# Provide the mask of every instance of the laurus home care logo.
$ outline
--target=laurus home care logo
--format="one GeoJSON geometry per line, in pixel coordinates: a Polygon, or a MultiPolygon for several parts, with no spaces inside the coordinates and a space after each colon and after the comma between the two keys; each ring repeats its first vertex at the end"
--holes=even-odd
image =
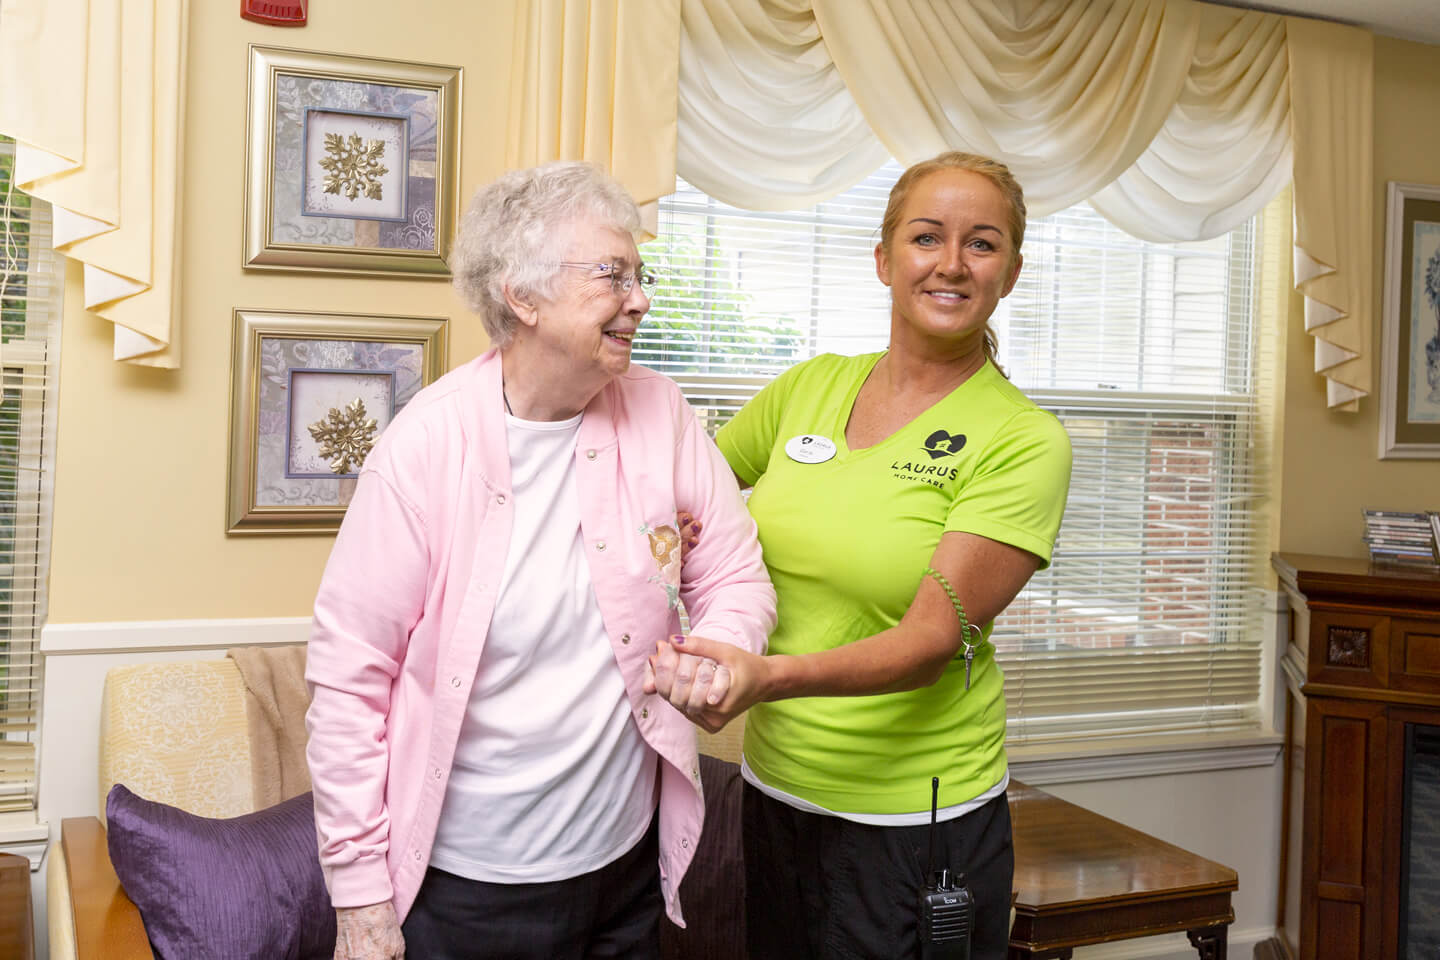
{"type": "Polygon", "coordinates": [[[936,430],[926,437],[922,447],[929,460],[896,460],[891,463],[892,475],[898,479],[922,482],[937,487],[943,487],[946,481],[956,479],[959,470],[945,461],[956,456],[966,444],[966,436],[960,433],[953,434],[944,428],[936,430]]]}
{"type": "Polygon", "coordinates": [[[963,448],[966,442],[966,437],[962,434],[951,435],[944,429],[937,429],[925,439],[924,447],[933,461],[956,454],[963,448]]]}

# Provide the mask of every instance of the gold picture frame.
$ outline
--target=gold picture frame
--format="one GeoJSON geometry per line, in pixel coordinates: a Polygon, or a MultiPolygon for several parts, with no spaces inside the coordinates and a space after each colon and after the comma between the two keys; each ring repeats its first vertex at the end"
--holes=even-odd
{"type": "Polygon", "coordinates": [[[1387,188],[1387,213],[1381,366],[1379,459],[1440,459],[1440,187],[1390,181],[1387,188]]]}
{"type": "Polygon", "coordinates": [[[450,251],[458,216],[458,184],[462,69],[458,67],[305,51],[250,44],[249,62],[243,267],[256,270],[325,271],[358,275],[448,277],[450,251]]]}
{"type": "Polygon", "coordinates": [[[443,375],[447,363],[448,325],[446,318],[341,314],[235,309],[233,317],[227,508],[227,534],[331,534],[339,528],[366,454],[390,421],[419,390],[443,375]]]}

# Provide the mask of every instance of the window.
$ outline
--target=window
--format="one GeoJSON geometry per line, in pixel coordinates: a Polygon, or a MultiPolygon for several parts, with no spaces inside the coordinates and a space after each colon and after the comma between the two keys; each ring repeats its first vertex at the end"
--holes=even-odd
{"type": "MultiPolygon", "coordinates": [[[[1223,237],[1199,243],[1153,244],[1131,238],[1082,205],[1028,223],[1021,280],[991,320],[1000,344],[998,360],[1018,387],[1064,422],[1075,450],[1072,486],[1051,569],[1037,575],[997,622],[993,637],[1005,671],[1012,744],[1098,736],[1252,729],[1259,724],[1259,615],[1264,555],[1257,511],[1267,486],[1257,446],[1261,378],[1256,302],[1258,218],[1223,237]]],[[[873,252],[886,199],[902,168],[892,163],[842,195],[804,211],[758,212],[729,208],[682,182],[661,204],[659,236],[643,249],[664,279],[636,345],[635,359],[675,378],[712,431],[780,370],[823,351],[852,354],[883,349],[888,337],[889,293],[875,276],[873,252]]]]}
{"type": "Polygon", "coordinates": [[[35,800],[35,740],[40,688],[38,641],[45,614],[45,579],[48,572],[54,430],[54,395],[59,317],[59,280],[51,248],[50,207],[13,188],[14,144],[0,139],[0,321],[0,364],[3,368],[3,384],[0,388],[0,812],[33,809],[35,800]]]}

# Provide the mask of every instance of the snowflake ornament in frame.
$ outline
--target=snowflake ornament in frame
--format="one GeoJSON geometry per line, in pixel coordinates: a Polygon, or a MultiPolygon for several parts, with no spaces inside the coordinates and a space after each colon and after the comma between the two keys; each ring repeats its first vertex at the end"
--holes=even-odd
{"type": "Polygon", "coordinates": [[[243,265],[248,269],[337,272],[364,275],[448,276],[450,250],[458,217],[459,113],[462,70],[455,67],[250,45],[249,103],[243,265]]]}
{"type": "Polygon", "coordinates": [[[389,423],[395,411],[397,369],[381,369],[370,371],[290,368],[286,450],[283,475],[288,479],[325,478],[356,479],[378,435],[389,423]]]}
{"type": "Polygon", "coordinates": [[[300,215],[310,217],[333,217],[404,222],[408,219],[406,202],[409,117],[307,107],[304,116],[304,152],[300,215]]]}
{"type": "Polygon", "coordinates": [[[229,534],[326,533],[337,530],[355,490],[359,471],[390,422],[421,389],[439,377],[446,367],[448,325],[444,318],[249,310],[234,311],[227,529],[229,534]]]}

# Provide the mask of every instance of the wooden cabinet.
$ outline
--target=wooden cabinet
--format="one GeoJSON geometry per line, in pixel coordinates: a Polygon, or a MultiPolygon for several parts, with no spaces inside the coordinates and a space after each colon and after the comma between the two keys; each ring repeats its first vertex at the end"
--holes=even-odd
{"type": "Polygon", "coordinates": [[[0,854],[0,957],[16,960],[33,960],[34,954],[30,866],[27,858],[10,854],[0,854]]]}
{"type": "Polygon", "coordinates": [[[1397,957],[1406,928],[1401,883],[1404,865],[1406,732],[1413,725],[1440,725],[1440,574],[1372,566],[1369,561],[1278,553],[1271,559],[1290,604],[1291,627],[1280,665],[1286,688],[1286,746],[1278,925],[1283,948],[1298,960],[1372,960],[1397,957]]]}

